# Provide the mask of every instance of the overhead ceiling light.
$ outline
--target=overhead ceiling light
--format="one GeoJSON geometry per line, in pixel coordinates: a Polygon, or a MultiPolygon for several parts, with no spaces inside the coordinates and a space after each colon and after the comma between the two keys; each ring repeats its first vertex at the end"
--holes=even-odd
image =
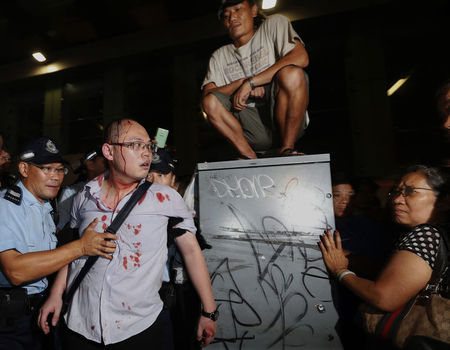
{"type": "Polygon", "coordinates": [[[402,78],[400,79],[387,90],[387,96],[391,96],[392,95],[410,78],[410,76],[406,76],[408,77],[402,78]]]}
{"type": "Polygon", "coordinates": [[[39,62],[45,62],[46,60],[46,58],[41,52],[37,51],[32,54],[33,58],[39,62]]]}
{"type": "Polygon", "coordinates": [[[263,0],[262,3],[262,9],[265,10],[270,9],[276,6],[276,4],[277,0],[263,0]]]}

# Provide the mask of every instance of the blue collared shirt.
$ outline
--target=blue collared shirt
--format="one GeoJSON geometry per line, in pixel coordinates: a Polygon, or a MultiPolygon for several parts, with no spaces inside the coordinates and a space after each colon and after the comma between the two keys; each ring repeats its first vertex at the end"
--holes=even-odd
{"type": "MultiPolygon", "coordinates": [[[[55,235],[56,228],[51,215],[52,207],[48,202],[42,203],[36,199],[32,193],[19,181],[17,184],[22,190],[22,199],[19,206],[3,198],[6,191],[2,192],[0,200],[0,252],[2,252],[13,249],[23,254],[35,252],[51,250],[56,247],[57,239],[55,235]]],[[[23,285],[27,290],[29,294],[39,293],[43,291],[47,288],[48,282],[46,278],[34,280],[23,285]]],[[[12,287],[4,274],[0,270],[0,287],[12,287]]]]}

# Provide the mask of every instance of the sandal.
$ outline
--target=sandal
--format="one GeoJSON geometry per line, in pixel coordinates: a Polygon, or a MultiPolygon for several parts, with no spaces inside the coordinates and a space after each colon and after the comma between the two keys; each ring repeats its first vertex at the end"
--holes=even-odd
{"type": "Polygon", "coordinates": [[[279,154],[279,156],[283,157],[288,156],[295,156],[304,155],[304,153],[300,152],[293,148],[284,148],[279,154]]]}

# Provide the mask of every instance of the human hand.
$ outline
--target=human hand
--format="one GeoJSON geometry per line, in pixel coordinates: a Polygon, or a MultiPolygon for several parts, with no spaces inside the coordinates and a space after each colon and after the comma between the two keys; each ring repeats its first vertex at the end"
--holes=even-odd
{"type": "Polygon", "coordinates": [[[251,91],[250,95],[249,95],[250,97],[259,98],[263,98],[265,94],[265,90],[264,87],[260,86],[256,87],[255,88],[255,89],[251,91]]]}
{"type": "Polygon", "coordinates": [[[247,106],[246,102],[252,91],[250,84],[248,80],[245,80],[242,84],[236,91],[234,94],[233,99],[233,108],[238,111],[240,111],[244,110],[247,106]]]}
{"type": "Polygon", "coordinates": [[[80,243],[82,248],[83,255],[96,256],[101,256],[110,260],[112,259],[111,254],[115,252],[116,247],[116,243],[107,240],[118,240],[118,236],[114,234],[108,233],[101,233],[94,230],[97,224],[98,220],[96,217],[91,223],[84,231],[80,239],[80,243]]]}
{"type": "Polygon", "coordinates": [[[50,296],[42,306],[39,311],[39,313],[37,321],[38,325],[44,333],[44,334],[48,334],[50,331],[50,325],[48,324],[48,320],[49,314],[53,313],[51,321],[52,326],[56,326],[58,322],[60,314],[62,307],[62,299],[61,295],[56,296],[52,294],[50,296]]]}
{"type": "Polygon", "coordinates": [[[345,252],[342,248],[341,239],[338,231],[334,231],[334,238],[330,230],[326,230],[326,232],[320,237],[321,239],[318,243],[320,249],[322,253],[323,259],[326,266],[332,275],[336,277],[339,273],[348,268],[348,260],[345,255],[345,252]]]}
{"type": "Polygon", "coordinates": [[[197,332],[197,339],[200,343],[201,347],[204,347],[208,345],[214,338],[216,331],[217,323],[209,318],[208,317],[200,316],[197,332]]]}

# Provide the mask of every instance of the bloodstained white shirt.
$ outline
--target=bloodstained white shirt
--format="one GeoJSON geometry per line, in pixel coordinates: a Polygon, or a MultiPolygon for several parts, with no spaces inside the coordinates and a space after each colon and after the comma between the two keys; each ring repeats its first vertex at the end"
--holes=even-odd
{"type": "MultiPolygon", "coordinates": [[[[74,295],[73,300],[65,317],[69,328],[89,339],[99,343],[103,340],[105,344],[118,343],[143,331],[153,324],[162,309],[163,305],[158,293],[167,256],[167,223],[170,216],[181,217],[185,220],[177,226],[193,233],[196,231],[192,218],[179,194],[167,185],[153,184],[131,212],[118,231],[119,240],[111,261],[100,257],[85,277],[74,295]]],[[[72,209],[71,228],[78,227],[80,235],[95,218],[99,219],[96,230],[100,232],[106,229],[130,197],[131,193],[122,199],[114,212],[100,202],[102,185],[104,178],[103,174],[88,183],[75,197],[72,209]]],[[[69,269],[68,286],[70,285],[86,261],[87,257],[82,257],[72,262],[69,269]]]]}

